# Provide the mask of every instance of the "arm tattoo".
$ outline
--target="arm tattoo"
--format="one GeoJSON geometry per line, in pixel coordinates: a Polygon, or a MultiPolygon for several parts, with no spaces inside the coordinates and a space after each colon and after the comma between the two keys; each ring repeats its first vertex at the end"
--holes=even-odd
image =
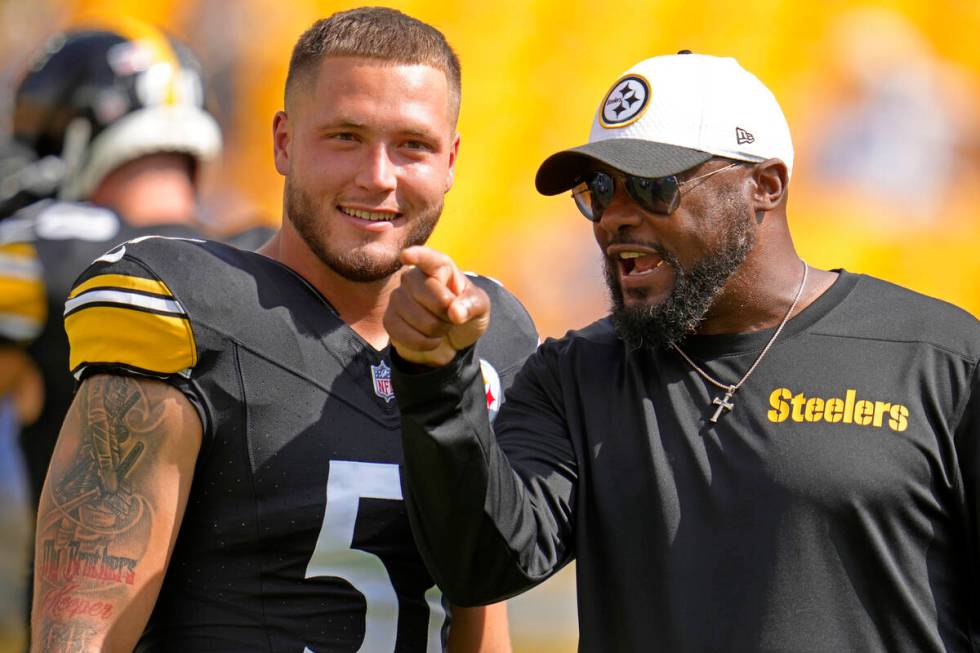
{"type": "Polygon", "coordinates": [[[40,592],[38,607],[42,651],[80,651],[96,630],[92,623],[105,622],[112,618],[116,599],[124,598],[136,579],[136,568],[149,543],[152,504],[141,488],[147,476],[140,467],[157,450],[158,441],[152,437],[163,423],[164,411],[152,387],[122,376],[95,376],[82,385],[75,410],[79,412],[80,426],[73,462],[64,469],[52,469],[38,521],[38,585],[40,592]]]}

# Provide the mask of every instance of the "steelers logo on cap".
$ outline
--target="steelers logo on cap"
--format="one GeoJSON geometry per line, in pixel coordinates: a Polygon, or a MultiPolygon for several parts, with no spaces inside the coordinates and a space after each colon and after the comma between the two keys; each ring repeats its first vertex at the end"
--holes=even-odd
{"type": "Polygon", "coordinates": [[[631,74],[616,82],[605,98],[600,109],[600,123],[606,128],[618,128],[631,124],[640,118],[648,105],[650,96],[650,86],[646,79],[636,74],[631,74]]]}

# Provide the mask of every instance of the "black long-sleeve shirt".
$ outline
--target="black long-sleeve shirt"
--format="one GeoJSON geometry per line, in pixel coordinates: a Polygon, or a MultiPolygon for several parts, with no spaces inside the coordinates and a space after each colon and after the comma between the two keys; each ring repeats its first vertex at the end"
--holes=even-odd
{"type": "MultiPolygon", "coordinates": [[[[718,392],[671,350],[628,351],[606,319],[541,346],[514,381],[492,431],[481,408],[483,385],[469,351],[444,368],[415,375],[395,365],[393,379],[402,417],[405,457],[404,492],[417,543],[437,582],[451,600],[462,605],[493,601],[526,590],[576,558],[581,651],[828,651],[973,651],[980,648],[978,600],[978,474],[980,470],[980,324],[956,308],[874,279],[842,272],[834,286],[790,322],[750,379],[734,396],[734,409],[711,424],[718,392]]],[[[733,383],[748,369],[773,332],[687,338],[685,351],[718,379],[733,383]]]]}

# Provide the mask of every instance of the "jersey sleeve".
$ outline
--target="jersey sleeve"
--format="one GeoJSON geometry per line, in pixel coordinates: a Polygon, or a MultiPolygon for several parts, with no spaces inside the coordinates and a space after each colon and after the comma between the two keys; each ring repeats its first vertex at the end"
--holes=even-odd
{"type": "Polygon", "coordinates": [[[188,314],[165,282],[139,260],[126,254],[124,246],[98,260],[77,279],[65,303],[65,328],[70,346],[70,371],[79,379],[92,370],[115,372],[122,371],[164,378],[174,375],[187,376],[198,361],[194,335],[188,314]]]}
{"type": "Polygon", "coordinates": [[[561,405],[553,363],[545,345],[530,357],[511,386],[493,429],[481,408],[483,390],[473,349],[464,350],[447,366],[418,373],[393,354],[392,380],[401,415],[406,505],[418,549],[440,588],[453,603],[462,606],[487,604],[517,594],[548,578],[574,557],[573,518],[579,467],[561,405]]]}
{"type": "Polygon", "coordinates": [[[29,242],[0,242],[0,345],[26,345],[36,339],[43,329],[47,318],[47,301],[42,268],[35,246],[29,242]]]}

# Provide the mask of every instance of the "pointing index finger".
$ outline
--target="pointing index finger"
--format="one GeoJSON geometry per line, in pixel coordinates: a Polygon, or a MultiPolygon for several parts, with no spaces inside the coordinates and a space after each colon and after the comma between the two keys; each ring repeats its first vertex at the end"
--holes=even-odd
{"type": "Polygon", "coordinates": [[[466,279],[449,256],[438,251],[424,246],[413,246],[402,251],[401,256],[402,263],[416,267],[426,275],[435,279],[446,286],[455,294],[462,292],[466,285],[466,279]]]}

